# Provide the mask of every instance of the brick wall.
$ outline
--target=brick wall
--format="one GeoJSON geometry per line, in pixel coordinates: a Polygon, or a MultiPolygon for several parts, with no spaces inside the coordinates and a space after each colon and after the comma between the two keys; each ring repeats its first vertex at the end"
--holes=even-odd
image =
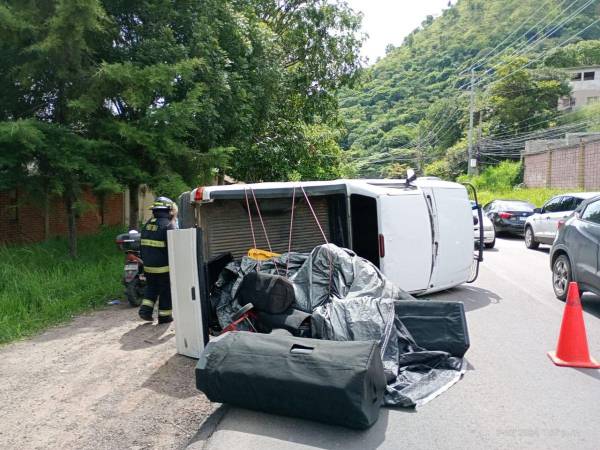
{"type": "Polygon", "coordinates": [[[584,176],[586,189],[591,190],[600,189],[600,142],[595,142],[592,144],[587,144],[584,155],[584,176]]]}
{"type": "Polygon", "coordinates": [[[537,154],[529,155],[524,158],[524,163],[525,167],[524,172],[524,184],[529,187],[546,187],[546,182],[548,159],[548,153],[539,153],[537,154]]]}
{"type": "MultiPolygon", "coordinates": [[[[44,240],[45,220],[43,199],[29,196],[17,190],[6,192],[0,192],[0,243],[35,242],[44,240]]],[[[106,195],[102,206],[100,200],[87,189],[83,195],[85,207],[77,221],[78,232],[82,234],[90,234],[98,231],[101,225],[113,226],[123,224],[123,193],[106,195]]],[[[61,198],[57,197],[50,198],[49,231],[50,236],[67,236],[67,216],[64,204],[61,198]]]]}
{"type": "Polygon", "coordinates": [[[552,151],[552,165],[550,173],[550,187],[559,189],[578,188],[578,161],[579,147],[577,146],[574,148],[568,148],[552,151]]]}
{"type": "Polygon", "coordinates": [[[544,152],[523,156],[524,168],[524,184],[528,187],[544,187],[561,189],[594,190],[600,190],[600,142],[596,141],[567,147],[551,148],[544,152]],[[549,164],[548,158],[552,158],[549,164]]]}

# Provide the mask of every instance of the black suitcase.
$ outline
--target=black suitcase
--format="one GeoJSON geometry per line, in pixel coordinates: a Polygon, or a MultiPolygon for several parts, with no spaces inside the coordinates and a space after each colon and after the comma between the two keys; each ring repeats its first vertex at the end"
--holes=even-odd
{"type": "Polygon", "coordinates": [[[386,383],[378,343],[371,341],[360,341],[344,342],[300,338],[278,334],[271,335],[245,332],[230,332],[210,342],[201,355],[196,368],[196,385],[211,401],[230,404],[260,411],[308,419],[360,429],[368,428],[377,421],[386,383]]]}
{"type": "Polygon", "coordinates": [[[418,345],[428,350],[436,350],[445,351],[454,356],[463,357],[470,345],[468,330],[463,303],[449,301],[416,300],[412,301],[395,301],[395,314],[406,327],[418,345]]]}

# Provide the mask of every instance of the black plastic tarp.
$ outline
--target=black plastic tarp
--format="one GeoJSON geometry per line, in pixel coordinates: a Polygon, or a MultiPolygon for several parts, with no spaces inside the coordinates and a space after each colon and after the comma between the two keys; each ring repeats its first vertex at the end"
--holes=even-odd
{"type": "MultiPolygon", "coordinates": [[[[401,305],[415,300],[412,296],[392,284],[373,264],[350,251],[331,244],[315,247],[311,253],[305,254],[291,252],[269,261],[258,261],[245,257],[239,262],[231,262],[221,274],[211,299],[221,326],[230,324],[233,314],[240,308],[235,298],[244,275],[255,270],[288,276],[293,284],[296,298],[294,308],[312,314],[312,338],[343,341],[364,341],[373,340],[379,343],[388,385],[385,396],[385,404],[408,407],[422,405],[457,382],[463,373],[463,360],[444,351],[424,349],[416,342],[398,315],[401,305]]],[[[455,326],[465,327],[466,334],[466,324],[455,322],[455,326]]]]}

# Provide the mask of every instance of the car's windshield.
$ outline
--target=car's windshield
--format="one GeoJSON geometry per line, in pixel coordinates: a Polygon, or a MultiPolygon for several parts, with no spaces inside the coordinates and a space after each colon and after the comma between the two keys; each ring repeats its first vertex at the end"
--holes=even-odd
{"type": "Polygon", "coordinates": [[[536,207],[531,204],[526,202],[516,201],[499,201],[498,206],[500,210],[509,211],[531,211],[536,207]]]}

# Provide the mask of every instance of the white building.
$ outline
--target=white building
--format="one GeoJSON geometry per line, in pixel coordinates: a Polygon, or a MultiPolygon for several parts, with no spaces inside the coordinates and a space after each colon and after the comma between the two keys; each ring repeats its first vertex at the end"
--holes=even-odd
{"type": "Polygon", "coordinates": [[[559,111],[568,111],[575,110],[583,106],[600,101],[600,66],[591,66],[589,67],[581,67],[567,70],[571,75],[571,79],[570,83],[572,88],[572,92],[571,97],[560,98],[558,107],[559,111]]]}

